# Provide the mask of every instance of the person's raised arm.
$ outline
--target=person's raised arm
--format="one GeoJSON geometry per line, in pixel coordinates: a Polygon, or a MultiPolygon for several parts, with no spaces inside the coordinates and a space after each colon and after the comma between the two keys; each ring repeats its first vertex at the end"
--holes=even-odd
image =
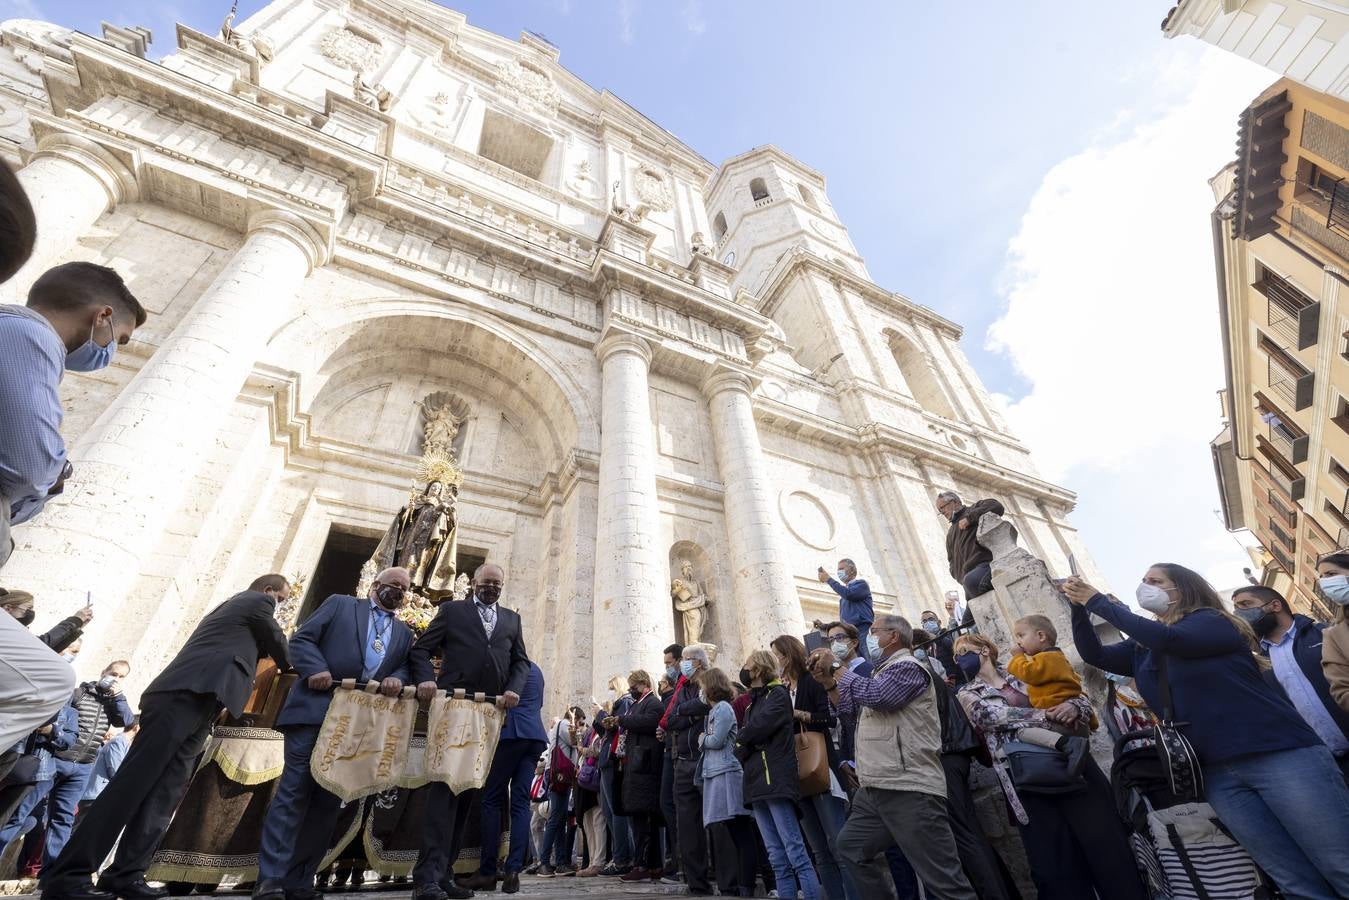
{"type": "Polygon", "coordinates": [[[1104,645],[1096,632],[1085,607],[1074,604],[1071,613],[1071,620],[1075,645],[1083,661],[1100,669],[1120,675],[1132,676],[1134,672],[1134,643],[1129,640],[1114,643],[1108,646],[1104,645]]]}
{"type": "Polygon", "coordinates": [[[1247,649],[1247,643],[1235,626],[1223,618],[1216,610],[1211,614],[1198,613],[1189,615],[1172,625],[1136,615],[1121,604],[1113,603],[1099,592],[1086,603],[1086,610],[1111,623],[1139,643],[1153,650],[1180,657],[1197,658],[1226,654],[1247,649]]]}
{"type": "Polygon", "coordinates": [[[277,665],[281,673],[291,669],[290,655],[286,637],[275,617],[273,604],[265,600],[258,598],[246,614],[246,623],[255,640],[261,654],[271,658],[277,665]]]}

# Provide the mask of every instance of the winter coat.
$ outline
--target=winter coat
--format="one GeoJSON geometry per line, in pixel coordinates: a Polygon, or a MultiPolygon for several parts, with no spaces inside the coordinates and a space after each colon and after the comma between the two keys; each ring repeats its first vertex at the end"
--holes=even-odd
{"type": "Polygon", "coordinates": [[[989,511],[1001,516],[1005,513],[1003,505],[996,500],[986,499],[961,509],[953,516],[946,540],[947,553],[950,564],[950,573],[956,581],[962,581],[965,574],[983,563],[992,561],[992,553],[976,540],[980,517],[989,511]],[[969,524],[964,530],[958,525],[962,519],[969,519],[969,524]]]}
{"type": "Polygon", "coordinates": [[[621,797],[624,813],[628,815],[659,814],[662,776],[664,763],[664,750],[662,744],[656,737],[656,730],[665,709],[654,692],[649,692],[631,707],[628,713],[619,717],[619,725],[626,734],[625,743],[626,753],[621,770],[621,797]]]}
{"type": "Polygon", "coordinates": [[[736,756],[740,759],[744,773],[743,797],[747,808],[755,802],[777,799],[799,801],[798,767],[793,736],[793,703],[787,688],[775,680],[765,687],[752,689],[753,699],[737,738],[736,756]]]}

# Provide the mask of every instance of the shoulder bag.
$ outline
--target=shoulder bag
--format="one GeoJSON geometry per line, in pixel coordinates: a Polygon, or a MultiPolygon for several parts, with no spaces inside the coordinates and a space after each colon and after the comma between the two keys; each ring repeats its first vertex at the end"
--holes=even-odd
{"type": "Polygon", "coordinates": [[[797,730],[794,735],[794,743],[796,752],[800,794],[804,797],[824,793],[830,790],[830,773],[825,735],[819,732],[807,730],[803,724],[797,723],[797,730]]]}
{"type": "Polygon", "coordinates": [[[1204,796],[1204,789],[1202,769],[1199,759],[1190,742],[1180,731],[1180,727],[1189,723],[1174,721],[1174,710],[1167,671],[1167,656],[1158,652],[1158,686],[1162,706],[1160,720],[1153,728],[1158,756],[1166,772],[1171,792],[1182,802],[1202,800],[1204,796]]]}

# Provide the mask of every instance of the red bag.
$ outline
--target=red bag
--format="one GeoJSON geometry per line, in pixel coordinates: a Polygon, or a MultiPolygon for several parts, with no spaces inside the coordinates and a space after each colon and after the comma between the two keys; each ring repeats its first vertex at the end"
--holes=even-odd
{"type": "Polygon", "coordinates": [[[577,769],[575,764],[564,751],[560,728],[567,723],[561,722],[554,736],[554,746],[551,753],[548,771],[549,789],[554,792],[563,793],[569,790],[575,783],[577,775],[577,769]]]}
{"type": "Polygon", "coordinates": [[[529,793],[531,801],[537,802],[541,802],[546,798],[547,792],[547,781],[544,774],[539,774],[533,777],[529,793]]]}

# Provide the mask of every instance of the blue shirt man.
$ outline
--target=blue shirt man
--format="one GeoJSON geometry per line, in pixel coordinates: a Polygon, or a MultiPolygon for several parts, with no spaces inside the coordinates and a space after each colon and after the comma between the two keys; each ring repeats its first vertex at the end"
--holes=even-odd
{"type": "Polygon", "coordinates": [[[828,584],[839,596],[839,619],[857,628],[859,635],[858,653],[868,659],[874,654],[868,642],[869,633],[874,617],[872,594],[866,581],[857,577],[857,567],[851,559],[845,558],[838,561],[837,578],[831,577],[821,566],[818,570],[818,580],[828,584]]]}

